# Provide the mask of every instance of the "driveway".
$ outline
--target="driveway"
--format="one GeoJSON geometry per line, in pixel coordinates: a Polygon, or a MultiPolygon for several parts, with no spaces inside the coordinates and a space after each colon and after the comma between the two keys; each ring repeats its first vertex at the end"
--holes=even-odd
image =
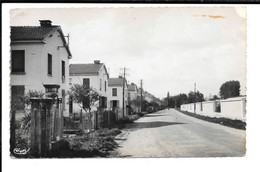
{"type": "Polygon", "coordinates": [[[117,138],[120,147],[112,154],[116,157],[239,157],[245,155],[245,131],[231,128],[217,124],[204,121],[186,115],[173,109],[165,110],[155,113],[146,115],[133,123],[134,124],[129,124],[117,138]]]}

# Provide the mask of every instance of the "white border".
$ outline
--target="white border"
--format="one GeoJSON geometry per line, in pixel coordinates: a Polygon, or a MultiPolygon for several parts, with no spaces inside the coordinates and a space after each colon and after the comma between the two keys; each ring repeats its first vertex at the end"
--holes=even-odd
{"type": "Polygon", "coordinates": [[[172,6],[177,7],[185,7],[189,6],[202,7],[241,6],[239,5],[202,5],[198,4],[194,5],[186,5],[180,4],[176,5],[162,4],[139,4],[135,5],[131,4],[49,4],[2,4],[2,84],[2,141],[2,151],[3,171],[24,171],[28,172],[32,171],[43,172],[56,170],[61,171],[122,171],[126,172],[141,171],[207,171],[215,172],[224,171],[231,171],[242,172],[253,170],[258,172],[259,167],[257,159],[259,163],[259,150],[260,144],[259,139],[260,135],[259,124],[260,120],[259,119],[260,115],[256,108],[259,106],[259,92],[260,87],[259,83],[260,65],[259,67],[260,49],[260,26],[259,22],[260,10],[260,5],[241,5],[243,6],[247,6],[248,16],[248,56],[247,65],[248,69],[247,80],[247,90],[247,125],[247,156],[240,158],[193,158],[143,159],[51,159],[27,160],[11,159],[9,156],[9,122],[9,110],[8,106],[9,88],[9,33],[10,35],[9,26],[10,21],[9,16],[9,10],[13,8],[49,8],[62,7],[66,8],[75,7],[112,7],[116,8],[121,7],[168,7],[172,6]]]}

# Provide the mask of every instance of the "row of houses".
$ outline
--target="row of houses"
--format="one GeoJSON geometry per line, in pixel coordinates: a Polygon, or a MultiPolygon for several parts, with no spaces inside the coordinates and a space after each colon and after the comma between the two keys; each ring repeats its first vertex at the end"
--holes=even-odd
{"type": "MultiPolygon", "coordinates": [[[[97,92],[98,92],[101,97],[99,105],[108,110],[112,110],[119,109],[126,115],[130,113],[129,108],[131,107],[133,110],[133,112],[141,112],[141,105],[134,105],[130,106],[131,104],[130,102],[135,100],[137,101],[141,99],[141,93],[144,101],[145,99],[149,103],[155,100],[159,104],[162,102],[157,98],[148,92],[143,90],[134,83],[128,83],[126,79],[121,76],[116,78],[110,77],[105,64],[100,62],[100,60],[94,60],[94,63],[82,64],[69,64],[69,85],[72,86],[75,84],[84,84],[87,88],[91,88],[97,92]]],[[[69,112],[71,114],[78,111],[82,110],[80,106],[70,101],[69,112]]],[[[92,111],[97,110],[98,106],[92,107],[92,111]]],[[[120,113],[120,117],[124,116],[120,113]]]]}
{"type": "MultiPolygon", "coordinates": [[[[40,20],[40,26],[23,26],[11,27],[11,98],[14,99],[18,96],[24,95],[30,90],[45,91],[44,84],[52,84],[60,86],[58,93],[58,95],[62,103],[61,107],[63,111],[63,116],[68,116],[73,113],[80,111],[80,107],[76,104],[69,100],[67,92],[73,84],[82,84],[95,90],[101,96],[102,106],[109,110],[117,108],[122,110],[124,108],[124,114],[127,114],[127,108],[129,101],[136,99],[143,93],[143,98],[149,102],[154,101],[160,102],[160,100],[149,93],[138,88],[136,84],[132,83],[130,84],[122,77],[110,77],[105,64],[100,62],[99,60],[94,60],[94,63],[86,64],[70,64],[69,61],[72,57],[66,36],[64,35],[60,26],[54,25],[53,26],[50,20],[40,20]]],[[[17,109],[17,118],[22,117],[23,109],[17,109]]],[[[96,110],[94,106],[92,110],[96,110]]]]}

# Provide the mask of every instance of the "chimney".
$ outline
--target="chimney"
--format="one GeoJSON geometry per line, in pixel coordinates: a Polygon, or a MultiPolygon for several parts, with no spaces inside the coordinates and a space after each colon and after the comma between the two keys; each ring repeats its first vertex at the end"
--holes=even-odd
{"type": "Polygon", "coordinates": [[[134,85],[134,83],[131,83],[131,85],[134,85]]]}
{"type": "Polygon", "coordinates": [[[94,60],[94,64],[100,64],[100,60],[94,60]]]}
{"type": "Polygon", "coordinates": [[[52,21],[50,20],[38,20],[40,21],[40,25],[44,27],[48,27],[52,26],[52,21]]]}

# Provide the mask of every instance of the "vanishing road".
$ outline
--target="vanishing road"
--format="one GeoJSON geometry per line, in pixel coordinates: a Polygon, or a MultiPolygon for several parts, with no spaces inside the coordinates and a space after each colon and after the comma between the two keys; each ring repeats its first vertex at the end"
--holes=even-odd
{"type": "Polygon", "coordinates": [[[231,128],[197,119],[186,115],[173,109],[156,112],[158,113],[148,114],[131,124],[130,124],[124,129],[122,134],[118,136],[117,141],[120,146],[117,150],[114,156],[119,157],[225,157],[229,156],[233,157],[242,156],[245,154],[245,131],[231,128]]]}

